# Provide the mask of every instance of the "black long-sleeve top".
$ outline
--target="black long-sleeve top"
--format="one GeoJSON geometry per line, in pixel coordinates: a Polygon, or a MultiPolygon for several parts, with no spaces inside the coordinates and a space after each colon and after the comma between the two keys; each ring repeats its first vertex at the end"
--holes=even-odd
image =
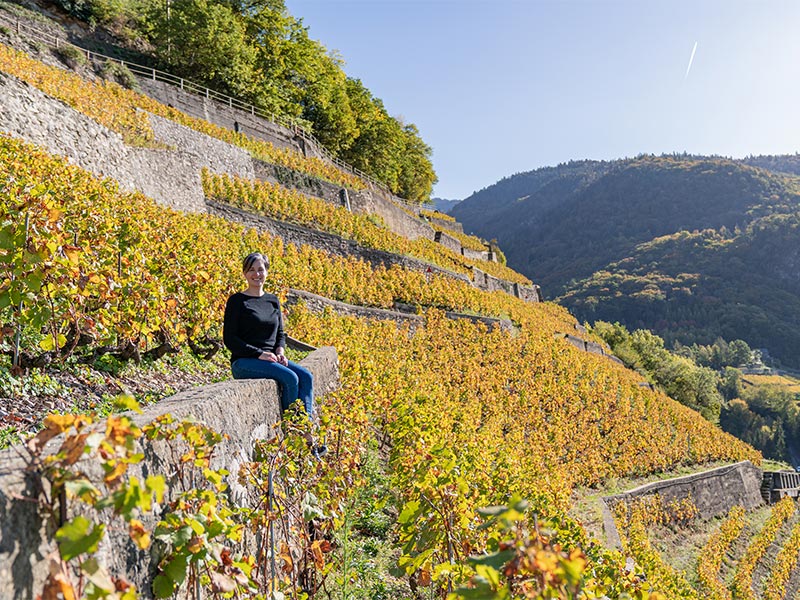
{"type": "Polygon", "coordinates": [[[225,345],[231,352],[231,362],[241,358],[258,358],[262,352],[275,352],[286,345],[286,338],[279,299],[274,295],[266,293],[258,298],[239,292],[230,296],[226,304],[223,327],[223,340],[225,345]]]}

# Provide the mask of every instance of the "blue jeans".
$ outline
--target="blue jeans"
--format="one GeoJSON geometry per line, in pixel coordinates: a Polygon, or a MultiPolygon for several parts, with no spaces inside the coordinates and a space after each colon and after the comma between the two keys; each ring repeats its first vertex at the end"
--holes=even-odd
{"type": "Polygon", "coordinates": [[[290,361],[286,367],[276,362],[271,362],[253,358],[239,358],[230,365],[234,379],[271,379],[276,381],[280,384],[281,392],[281,411],[287,410],[297,399],[301,400],[309,420],[313,417],[314,402],[313,397],[313,376],[311,372],[298,364],[290,361]]]}

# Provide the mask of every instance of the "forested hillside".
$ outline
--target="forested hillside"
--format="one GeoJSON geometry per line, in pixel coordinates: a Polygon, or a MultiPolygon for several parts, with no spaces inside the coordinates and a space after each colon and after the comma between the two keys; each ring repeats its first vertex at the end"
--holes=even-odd
{"type": "MultiPolygon", "coordinates": [[[[612,162],[576,162],[512,176],[474,194],[452,211],[468,230],[488,239],[497,238],[511,265],[541,284],[546,296],[560,300],[582,320],[620,321],[631,328],[650,328],[670,343],[711,343],[718,337],[744,340],[754,348],[765,348],[786,365],[797,366],[800,361],[800,181],[792,177],[724,159],[676,156],[646,157],[612,162]]],[[[773,157],[772,164],[792,163],[773,157]]]]}
{"type": "MultiPolygon", "coordinates": [[[[423,140],[416,126],[390,115],[381,99],[375,97],[361,81],[346,74],[342,58],[311,37],[302,20],[290,14],[282,0],[129,0],[42,0],[39,4],[51,9],[57,8],[103,32],[102,40],[114,39],[115,45],[135,49],[135,62],[147,62],[171,73],[250,103],[267,112],[291,120],[312,132],[332,154],[384,183],[397,195],[413,201],[428,199],[436,177],[431,161],[432,150],[423,140]]],[[[95,47],[96,39],[87,39],[83,44],[95,47]]]]}
{"type": "Polygon", "coordinates": [[[800,154],[791,155],[768,155],[750,156],[742,160],[743,163],[753,166],[764,168],[775,172],[800,175],[800,154]]]}

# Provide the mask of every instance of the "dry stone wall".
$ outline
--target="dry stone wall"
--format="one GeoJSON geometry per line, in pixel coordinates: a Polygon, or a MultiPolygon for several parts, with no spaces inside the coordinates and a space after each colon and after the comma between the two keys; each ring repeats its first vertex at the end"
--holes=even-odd
{"type": "Polygon", "coordinates": [[[149,120],[157,140],[175,149],[175,154],[182,157],[186,172],[193,170],[199,175],[201,168],[207,168],[215,173],[232,175],[248,179],[255,179],[254,161],[250,154],[244,149],[209,136],[170,120],[159,117],[155,115],[150,115],[149,120]]]}
{"type": "MultiPolygon", "coordinates": [[[[274,437],[276,429],[272,426],[280,420],[280,402],[277,384],[270,380],[232,380],[190,390],[146,408],[144,414],[134,416],[133,420],[140,426],[150,422],[160,415],[169,413],[178,418],[191,416],[220,432],[229,434],[215,452],[211,468],[229,470],[228,481],[231,499],[240,506],[246,503],[246,492],[237,481],[239,465],[252,460],[255,441],[274,437]]],[[[48,555],[56,548],[45,540],[52,535],[52,524],[44,522],[38,512],[36,503],[31,501],[31,481],[25,476],[25,453],[19,447],[0,452],[0,599],[33,600],[41,590],[48,571],[48,555]]],[[[147,596],[154,567],[150,553],[138,550],[120,527],[109,529],[109,535],[100,550],[100,557],[113,572],[122,573],[147,596]]],[[[334,347],[324,347],[310,354],[301,363],[313,373],[316,398],[321,398],[339,386],[338,358],[334,347]]],[[[168,477],[174,469],[169,466],[170,455],[163,445],[144,442],[145,461],[133,468],[131,475],[163,474],[168,477]]]]}
{"type": "Polygon", "coordinates": [[[424,326],[424,319],[419,315],[398,311],[353,305],[331,299],[301,290],[292,289],[288,292],[285,306],[290,307],[302,303],[313,312],[323,313],[327,307],[338,314],[346,316],[353,316],[373,320],[388,320],[393,321],[399,325],[407,325],[412,333],[419,327],[424,326]]]}
{"type": "Polygon", "coordinates": [[[254,158],[253,162],[255,173],[255,178],[282,186],[299,192],[305,195],[320,199],[337,206],[342,206],[341,197],[341,187],[334,184],[279,165],[268,163],[254,158]]]}
{"type": "Polygon", "coordinates": [[[248,111],[227,106],[220,102],[198,95],[180,87],[142,77],[136,77],[142,92],[163,104],[174,107],[191,116],[204,120],[233,131],[239,131],[249,136],[269,142],[279,147],[301,152],[308,156],[321,156],[320,152],[295,134],[292,130],[261,118],[248,111]]]}
{"type": "MultiPolygon", "coordinates": [[[[424,318],[416,312],[416,306],[400,303],[395,303],[396,310],[390,310],[353,305],[331,299],[302,290],[290,289],[287,295],[286,306],[293,306],[301,302],[314,312],[324,312],[326,308],[331,309],[338,314],[376,320],[390,320],[400,325],[409,325],[409,331],[413,333],[419,327],[424,325],[424,318]]],[[[510,320],[490,317],[471,315],[449,311],[445,311],[445,317],[454,320],[466,319],[474,323],[480,323],[490,328],[498,327],[509,332],[514,331],[514,327],[510,320]]]]}
{"type": "Polygon", "coordinates": [[[473,284],[477,287],[489,291],[502,291],[508,294],[516,297],[528,302],[542,302],[543,300],[539,286],[535,285],[527,286],[494,277],[478,268],[474,266],[472,267],[473,277],[473,284]]]}
{"type": "Polygon", "coordinates": [[[664,503],[690,498],[698,509],[700,518],[708,519],[725,514],[734,506],[740,505],[749,510],[761,505],[763,501],[760,490],[764,472],[749,461],[743,461],[738,463],[686,476],[646,484],[624,493],[604,498],[604,525],[609,546],[619,547],[620,543],[619,536],[609,507],[619,501],[628,502],[645,496],[658,494],[664,503]]]}
{"type": "Polygon", "coordinates": [[[444,269],[436,265],[410,257],[365,247],[352,240],[346,239],[340,236],[259,215],[219,202],[207,200],[207,211],[223,218],[279,237],[287,242],[299,245],[306,244],[334,255],[345,256],[354,256],[369,262],[373,267],[381,266],[388,268],[394,265],[413,270],[443,275],[475,286],[488,291],[502,290],[527,302],[542,302],[539,286],[524,286],[493,277],[473,266],[474,280],[467,276],[444,269]]]}
{"type": "Polygon", "coordinates": [[[478,251],[465,247],[461,247],[461,254],[466,258],[473,260],[483,260],[493,262],[497,262],[495,254],[493,252],[485,251],[478,251]]]}
{"type": "MultiPolygon", "coordinates": [[[[422,238],[434,240],[437,232],[428,224],[404,210],[395,202],[386,198],[382,192],[371,189],[357,190],[347,189],[352,211],[356,213],[379,215],[390,230],[399,235],[413,239],[422,238]]],[[[303,174],[281,166],[255,160],[254,165],[256,178],[283,186],[313,197],[318,198],[337,206],[343,206],[342,197],[342,188],[332,183],[303,174]]],[[[456,252],[461,252],[461,243],[448,235],[449,240],[458,246],[452,245],[456,252]]]]}
{"type": "Polygon", "coordinates": [[[431,272],[469,283],[470,281],[467,276],[444,269],[436,265],[409,257],[362,246],[356,242],[336,235],[255,214],[221,203],[210,200],[206,202],[208,212],[232,221],[279,237],[286,242],[302,245],[306,244],[325,251],[331,254],[345,257],[352,256],[365,260],[373,266],[389,268],[394,265],[413,270],[424,272],[431,272]]]}
{"type": "Polygon", "coordinates": [[[117,181],[124,191],[138,190],[165,206],[188,212],[203,212],[205,208],[204,196],[200,179],[200,169],[207,167],[217,172],[254,177],[252,161],[245,151],[167,120],[151,115],[150,120],[158,141],[174,149],[153,149],[127,146],[121,136],[37,89],[10,76],[0,74],[0,129],[13,136],[38,145],[52,154],[63,156],[70,162],[100,177],[109,177],[117,181]]]}
{"type": "Polygon", "coordinates": [[[447,234],[442,231],[435,231],[434,241],[452,250],[458,254],[462,254],[462,246],[461,241],[447,234]]]}
{"type": "MultiPolygon", "coordinates": [[[[606,352],[603,346],[597,342],[589,341],[579,337],[564,333],[558,335],[560,336],[567,342],[579,350],[594,354],[600,355],[618,364],[623,365],[623,361],[614,355],[606,352]]],[[[583,330],[582,333],[586,333],[585,328],[580,328],[583,330]]]]}
{"type": "Polygon", "coordinates": [[[426,217],[429,221],[439,227],[450,230],[460,233],[464,234],[463,226],[460,222],[447,220],[448,219],[441,219],[434,217],[426,217]]]}
{"type": "Polygon", "coordinates": [[[534,284],[530,286],[524,286],[514,282],[514,295],[519,298],[527,302],[544,302],[540,286],[534,284]]]}
{"type": "Polygon", "coordinates": [[[189,211],[203,211],[202,190],[197,172],[187,172],[183,167],[183,160],[170,151],[132,148],[124,143],[122,137],[72,109],[65,104],[10,76],[2,75],[0,79],[0,128],[13,136],[38,145],[53,154],[64,156],[72,163],[102,177],[110,177],[118,181],[122,189],[128,191],[139,190],[153,197],[157,195],[162,203],[173,208],[189,211]],[[153,169],[170,174],[169,181],[152,176],[153,169]]]}
{"type": "Polygon", "coordinates": [[[368,214],[375,214],[381,217],[390,229],[398,234],[411,239],[423,238],[433,240],[435,236],[435,231],[431,226],[405,211],[395,202],[384,197],[381,193],[371,190],[363,190],[350,193],[350,200],[353,211],[368,214]]]}

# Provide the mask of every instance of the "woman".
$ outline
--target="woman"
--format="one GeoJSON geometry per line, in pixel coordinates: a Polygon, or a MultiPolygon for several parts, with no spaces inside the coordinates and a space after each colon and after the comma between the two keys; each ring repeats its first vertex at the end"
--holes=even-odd
{"type": "MultiPolygon", "coordinates": [[[[281,385],[281,411],[287,410],[297,399],[301,400],[308,418],[312,419],[314,410],[312,373],[300,365],[288,360],[285,355],[286,338],[279,299],[275,295],[264,292],[263,288],[269,264],[268,258],[262,253],[252,253],[243,260],[243,273],[248,285],[247,289],[230,296],[226,304],[223,329],[223,342],[231,352],[231,368],[234,379],[274,379],[281,385]]],[[[326,447],[314,445],[309,434],[309,444],[316,455],[323,455],[326,447]]]]}

